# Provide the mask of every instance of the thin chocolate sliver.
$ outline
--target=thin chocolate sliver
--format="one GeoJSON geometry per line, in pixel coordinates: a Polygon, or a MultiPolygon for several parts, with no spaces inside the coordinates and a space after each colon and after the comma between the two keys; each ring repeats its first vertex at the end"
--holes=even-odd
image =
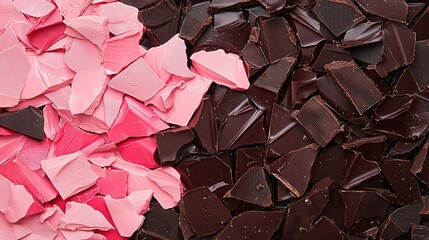
{"type": "Polygon", "coordinates": [[[44,137],[44,120],[42,112],[40,109],[31,106],[24,109],[13,112],[8,112],[0,114],[0,126],[19,133],[29,137],[40,142],[44,137]]]}
{"type": "Polygon", "coordinates": [[[235,179],[239,179],[240,178],[251,168],[257,166],[264,166],[265,160],[265,150],[263,149],[258,148],[254,147],[250,147],[248,148],[240,148],[236,151],[235,164],[235,179]]]}
{"type": "Polygon", "coordinates": [[[416,34],[416,38],[418,41],[421,40],[429,39],[429,34],[427,30],[427,28],[429,21],[429,8],[426,8],[425,10],[419,17],[412,27],[411,30],[415,32],[416,34]]]}
{"type": "Polygon", "coordinates": [[[312,71],[301,69],[299,69],[292,75],[290,80],[290,84],[286,91],[286,94],[282,102],[282,104],[286,105],[289,109],[294,109],[298,106],[304,104],[307,98],[314,93],[317,89],[317,74],[312,71]]]}

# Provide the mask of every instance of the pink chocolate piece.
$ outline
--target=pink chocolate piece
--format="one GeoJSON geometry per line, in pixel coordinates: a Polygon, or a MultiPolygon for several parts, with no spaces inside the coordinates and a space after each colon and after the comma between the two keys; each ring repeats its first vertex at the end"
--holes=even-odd
{"type": "Polygon", "coordinates": [[[108,19],[104,17],[91,15],[89,16],[82,16],[75,18],[71,19],[65,23],[70,27],[82,35],[87,39],[99,47],[101,47],[109,36],[108,25],[108,19]]]}
{"type": "Polygon", "coordinates": [[[162,68],[162,64],[164,60],[164,57],[166,49],[162,44],[161,46],[151,48],[145,53],[143,57],[144,59],[152,69],[163,81],[167,83],[169,82],[171,78],[171,74],[162,68]]]}
{"type": "Polygon", "coordinates": [[[166,112],[171,109],[174,105],[175,92],[179,89],[183,89],[185,85],[185,81],[183,80],[174,81],[172,80],[162,89],[153,97],[147,101],[145,101],[145,104],[152,107],[153,106],[157,108],[159,110],[163,112],[166,112]]]}
{"type": "Polygon", "coordinates": [[[44,213],[37,215],[36,215],[29,218],[22,219],[19,223],[20,223],[31,232],[30,233],[25,239],[31,240],[44,239],[57,239],[55,238],[57,235],[57,231],[53,225],[48,221],[41,221],[39,220],[40,216],[44,213]]]}
{"type": "Polygon", "coordinates": [[[129,200],[125,199],[114,199],[109,195],[104,198],[108,209],[111,216],[113,220],[115,226],[121,236],[126,237],[131,237],[134,232],[141,227],[142,223],[143,225],[144,216],[137,213],[137,212],[134,208],[129,200]]]}
{"type": "Polygon", "coordinates": [[[100,190],[100,194],[105,195],[109,195],[116,199],[124,198],[126,197],[127,189],[127,182],[128,176],[127,172],[119,170],[107,170],[105,178],[100,178],[97,182],[97,184],[100,190]]]}
{"type": "Polygon", "coordinates": [[[0,34],[0,53],[6,51],[6,50],[15,46],[19,44],[19,42],[15,33],[12,29],[11,27],[7,27],[4,32],[5,33],[0,34]]]}
{"type": "Polygon", "coordinates": [[[100,49],[95,45],[88,40],[80,39],[73,39],[70,45],[65,54],[65,62],[69,68],[76,72],[98,71],[100,69],[102,61],[102,55],[100,49]],[[85,57],[83,58],[83,54],[85,57]]]}
{"type": "Polygon", "coordinates": [[[98,110],[103,112],[100,114],[104,114],[104,121],[109,128],[111,127],[113,123],[119,112],[121,104],[122,104],[124,94],[109,87],[106,87],[106,89],[103,96],[101,101],[99,107],[95,110],[94,115],[97,114],[98,110]]]}
{"type": "Polygon", "coordinates": [[[154,137],[148,137],[146,138],[137,138],[129,139],[124,141],[118,146],[118,150],[125,160],[144,166],[151,169],[159,167],[155,160],[154,155],[156,148],[156,142],[154,137]]]}
{"type": "Polygon", "coordinates": [[[102,213],[96,210],[90,206],[86,204],[74,202],[68,202],[66,206],[66,210],[65,214],[61,217],[58,225],[61,229],[68,230],[85,230],[85,231],[98,229],[99,230],[106,231],[114,228],[107,220],[102,213]]]}
{"type": "Polygon", "coordinates": [[[45,96],[41,95],[34,98],[27,100],[22,101],[18,104],[13,107],[7,108],[8,111],[16,111],[32,106],[37,108],[51,103],[51,101],[45,96]]]}
{"type": "Polygon", "coordinates": [[[237,55],[229,53],[230,54],[225,53],[224,50],[219,50],[208,52],[203,50],[193,54],[191,57],[193,67],[195,68],[198,74],[215,82],[235,90],[244,90],[248,89],[250,85],[244,65],[241,59],[237,55]]]}
{"type": "MultiPolygon", "coordinates": [[[[120,2],[111,2],[113,3],[103,4],[99,6],[96,12],[99,16],[107,17],[109,21],[109,30],[112,34],[117,35],[138,31],[141,29],[145,30],[141,23],[138,20],[138,9],[134,7],[124,4],[120,2]]],[[[92,3],[94,4],[97,2],[95,1],[92,3]]]]}
{"type": "Polygon", "coordinates": [[[20,12],[25,14],[29,16],[39,18],[47,15],[52,12],[55,8],[53,4],[51,2],[44,0],[14,0],[14,2],[17,8],[20,12]]]}
{"type": "Polygon", "coordinates": [[[30,169],[19,158],[8,161],[1,165],[0,166],[0,174],[16,184],[24,185],[31,194],[34,197],[42,203],[44,203],[53,200],[57,196],[57,192],[51,183],[46,178],[42,177],[30,169]]]}
{"type": "Polygon", "coordinates": [[[169,73],[180,77],[187,78],[193,78],[196,74],[190,71],[187,65],[188,59],[186,53],[186,47],[185,43],[183,39],[179,38],[179,34],[177,34],[170,39],[170,40],[160,47],[164,47],[165,48],[163,60],[161,64],[162,68],[169,73]]]}
{"type": "Polygon", "coordinates": [[[155,170],[148,173],[148,175],[149,179],[156,183],[165,193],[169,194],[173,202],[177,202],[176,203],[180,201],[183,190],[180,179],[180,175],[174,168],[170,167],[163,167],[165,168],[161,168],[155,169],[155,170]]]}
{"type": "Polygon", "coordinates": [[[114,143],[108,143],[108,144],[92,149],[87,156],[88,160],[93,164],[97,166],[104,167],[110,166],[116,159],[121,159],[120,153],[117,151],[116,146],[114,143]]]}
{"type": "Polygon", "coordinates": [[[72,201],[80,203],[86,203],[92,200],[100,191],[99,187],[97,185],[93,185],[93,186],[67,199],[67,201],[72,201]]]}
{"type": "Polygon", "coordinates": [[[76,153],[61,156],[44,160],[41,162],[42,168],[63,199],[66,199],[90,187],[96,183],[98,177],[91,168],[91,167],[85,156],[82,152],[74,152],[76,153]]]}
{"type": "Polygon", "coordinates": [[[0,235],[0,239],[20,239],[30,234],[30,230],[20,224],[13,224],[7,221],[3,214],[0,214],[0,230],[1,228],[0,235]]]}
{"type": "Polygon", "coordinates": [[[40,165],[41,160],[46,159],[47,156],[50,148],[50,142],[51,141],[46,138],[44,138],[42,142],[38,142],[32,139],[28,138],[27,137],[23,146],[19,151],[19,155],[21,160],[33,171],[38,171],[41,167],[41,163],[40,165]]]}
{"type": "Polygon", "coordinates": [[[69,20],[73,18],[75,18],[81,15],[86,8],[91,4],[92,0],[54,0],[65,20],[69,20]]]}
{"type": "Polygon", "coordinates": [[[70,96],[71,92],[71,87],[68,85],[64,87],[52,92],[46,93],[45,95],[53,104],[56,110],[69,110],[69,107],[68,100],[70,96]]]}
{"type": "Polygon", "coordinates": [[[126,68],[113,78],[109,83],[110,87],[117,90],[129,95],[141,101],[145,101],[149,99],[154,96],[157,92],[165,86],[165,84],[152,70],[142,58],[138,58],[135,62],[132,63],[126,68]]]}
{"type": "Polygon", "coordinates": [[[0,199],[0,212],[2,212],[2,213],[8,210],[9,199],[10,191],[10,187],[13,183],[6,178],[1,175],[0,176],[0,192],[2,193],[2,197],[0,199]]]}
{"type": "Polygon", "coordinates": [[[13,134],[15,135],[5,136],[1,136],[0,139],[0,150],[1,148],[0,155],[0,168],[2,164],[9,159],[14,157],[22,147],[24,145],[26,137],[22,136],[23,135],[13,134]]]}
{"type": "Polygon", "coordinates": [[[53,140],[57,134],[59,130],[59,119],[57,111],[53,108],[51,104],[49,104],[44,107],[43,111],[44,123],[44,129],[45,135],[48,139],[53,140]]]}
{"type": "Polygon", "coordinates": [[[31,194],[26,190],[24,186],[20,185],[10,185],[9,201],[8,210],[3,212],[7,220],[12,223],[15,223],[21,219],[44,211],[44,207],[39,202],[34,200],[31,194]]]}
{"type": "Polygon", "coordinates": [[[153,195],[153,191],[149,190],[146,190],[142,191],[135,191],[129,194],[126,198],[131,204],[135,210],[138,214],[143,214],[149,211],[150,206],[150,202],[153,195]]]}
{"type": "Polygon", "coordinates": [[[19,45],[15,45],[15,46],[4,51],[0,53],[0,107],[12,107],[18,104],[20,97],[22,91],[24,87],[27,80],[27,76],[29,72],[30,65],[24,52],[23,46],[19,45]]]}
{"type": "Polygon", "coordinates": [[[118,115],[113,124],[109,133],[109,136],[112,141],[117,142],[123,141],[129,137],[146,137],[151,135],[155,133],[169,128],[169,126],[164,122],[148,107],[136,100],[130,97],[126,96],[123,101],[121,108],[118,115]]]}
{"type": "Polygon", "coordinates": [[[10,136],[14,134],[15,133],[11,130],[5,129],[7,128],[0,127],[0,136],[10,136]]]}

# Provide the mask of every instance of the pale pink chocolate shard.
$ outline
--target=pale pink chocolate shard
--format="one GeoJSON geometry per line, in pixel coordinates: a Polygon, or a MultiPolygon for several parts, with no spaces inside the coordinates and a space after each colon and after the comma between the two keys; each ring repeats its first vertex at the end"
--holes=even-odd
{"type": "Polygon", "coordinates": [[[163,60],[160,66],[167,72],[174,75],[185,78],[193,78],[196,74],[190,71],[187,65],[188,59],[186,53],[186,46],[184,41],[177,34],[172,37],[169,41],[159,47],[165,48],[164,53],[163,60]]]}
{"type": "Polygon", "coordinates": [[[144,220],[144,216],[139,214],[134,208],[130,201],[127,199],[114,199],[109,195],[104,198],[109,212],[113,220],[115,226],[120,235],[124,237],[130,237],[142,225],[144,220]]]}
{"type": "Polygon", "coordinates": [[[24,145],[26,137],[15,134],[10,134],[12,135],[1,136],[0,141],[0,149],[2,149],[2,151],[0,151],[0,165],[4,163],[6,161],[14,157],[22,147],[24,145]]]}
{"type": "Polygon", "coordinates": [[[91,166],[86,157],[82,152],[78,152],[70,154],[59,156],[60,157],[46,159],[41,162],[42,168],[63,199],[66,199],[90,187],[95,184],[98,178],[94,171],[91,168],[91,166]]]}
{"type": "Polygon", "coordinates": [[[106,231],[114,228],[107,220],[102,213],[89,206],[85,204],[74,202],[67,202],[66,209],[65,213],[59,220],[58,226],[62,229],[69,230],[86,230],[84,231],[93,230],[99,230],[106,231]]]}
{"type": "Polygon", "coordinates": [[[102,56],[101,52],[98,47],[89,41],[82,39],[73,39],[66,50],[64,58],[65,62],[69,68],[76,72],[81,72],[92,71],[100,69],[102,61],[102,56]],[[82,54],[85,54],[85,57],[83,59],[82,54]]]}
{"type": "Polygon", "coordinates": [[[40,53],[46,50],[54,50],[50,47],[55,47],[54,45],[66,36],[64,32],[67,26],[62,22],[62,17],[58,9],[55,9],[49,16],[45,21],[40,21],[30,29],[27,33],[28,40],[36,52],[40,53]]]}
{"type": "Polygon", "coordinates": [[[218,50],[209,52],[203,50],[193,54],[191,57],[193,67],[196,69],[197,73],[204,77],[209,79],[219,84],[230,88],[236,90],[244,90],[248,89],[250,85],[244,65],[241,59],[237,55],[229,53],[229,55],[222,50],[218,50]],[[222,63],[224,64],[217,64],[222,63]]]}
{"type": "Polygon", "coordinates": [[[90,0],[54,0],[55,3],[60,11],[61,15],[63,15],[64,19],[67,20],[78,17],[78,16],[82,14],[86,8],[90,5],[92,1],[90,0]]]}
{"type": "Polygon", "coordinates": [[[53,4],[51,2],[43,0],[16,0],[14,1],[15,5],[20,12],[29,16],[39,18],[47,15],[52,12],[55,8],[53,4]]]}
{"type": "Polygon", "coordinates": [[[129,137],[146,137],[151,135],[155,133],[168,128],[169,126],[158,117],[156,115],[152,110],[143,104],[134,99],[130,97],[126,96],[123,101],[121,108],[118,115],[113,124],[109,133],[109,136],[112,141],[117,142],[123,141],[129,137]]]}
{"type": "Polygon", "coordinates": [[[88,40],[95,44],[101,48],[105,41],[109,36],[108,23],[108,19],[104,17],[90,15],[88,16],[82,16],[75,18],[66,21],[67,26],[71,28],[77,32],[82,36],[88,40]]]}
{"type": "Polygon", "coordinates": [[[156,142],[154,137],[149,137],[145,138],[138,138],[128,139],[122,142],[118,146],[118,150],[125,160],[144,166],[151,169],[159,167],[158,163],[155,160],[154,154],[156,150],[156,142]]]}
{"type": "Polygon", "coordinates": [[[128,173],[124,171],[118,170],[107,170],[106,172],[106,176],[98,179],[97,184],[98,185],[100,194],[107,195],[111,195],[114,199],[122,198],[126,197],[127,189],[127,185],[128,173]]]}
{"type": "MultiPolygon", "coordinates": [[[[94,10],[98,16],[106,17],[109,23],[108,28],[111,34],[118,35],[124,34],[127,35],[139,29],[143,29],[143,34],[145,31],[145,29],[138,19],[138,9],[119,2],[113,1],[109,1],[112,3],[103,4],[94,10]]],[[[97,1],[93,1],[93,4],[96,4],[97,1]]]]}
{"type": "MultiPolygon", "coordinates": [[[[41,217],[44,213],[41,214],[32,216],[28,218],[22,219],[22,220],[18,222],[28,230],[31,231],[29,235],[24,238],[29,239],[54,239],[58,236],[59,239],[59,234],[57,233],[56,224],[53,224],[50,222],[51,218],[55,218],[55,215],[54,217],[50,217],[46,220],[47,219],[41,219],[45,217],[41,217]]],[[[53,207],[49,209],[56,209],[53,207]]],[[[47,211],[45,213],[49,211],[47,209],[47,211]]]]}
{"type": "Polygon", "coordinates": [[[145,190],[143,191],[135,191],[129,194],[125,199],[127,199],[131,204],[138,214],[143,214],[149,211],[151,199],[153,195],[153,191],[149,190],[145,190]]]}
{"type": "Polygon", "coordinates": [[[145,101],[151,98],[160,90],[165,86],[165,82],[159,78],[156,74],[145,61],[143,58],[139,58],[132,63],[126,68],[117,75],[110,80],[109,85],[110,87],[117,90],[136,98],[141,101],[145,101]]]}
{"type": "Polygon", "coordinates": [[[18,156],[32,171],[36,171],[40,170],[41,166],[40,161],[47,158],[50,148],[50,142],[51,141],[46,138],[45,138],[40,142],[38,142],[30,138],[26,138],[24,144],[20,150],[19,148],[18,156]]]}
{"type": "Polygon", "coordinates": [[[88,160],[95,166],[104,167],[110,166],[116,159],[122,159],[119,153],[116,148],[116,145],[113,143],[108,143],[106,144],[95,148],[90,151],[87,155],[88,160]]]}

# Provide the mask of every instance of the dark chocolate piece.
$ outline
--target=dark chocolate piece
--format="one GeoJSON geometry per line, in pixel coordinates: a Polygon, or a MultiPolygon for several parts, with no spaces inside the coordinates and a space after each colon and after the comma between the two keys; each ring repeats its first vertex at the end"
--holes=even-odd
{"type": "Polygon", "coordinates": [[[366,21],[355,26],[347,31],[343,39],[343,44],[344,48],[347,48],[359,46],[382,41],[383,37],[381,29],[381,22],[372,22],[366,21]]]}
{"type": "Polygon", "coordinates": [[[380,166],[383,175],[387,180],[389,184],[395,192],[397,196],[396,202],[400,204],[413,203],[421,198],[420,188],[417,181],[410,171],[411,165],[410,161],[406,160],[396,159],[385,159],[381,162],[380,166]]]}
{"type": "Polygon", "coordinates": [[[241,112],[241,110],[250,107],[249,99],[245,94],[241,92],[235,91],[222,87],[216,87],[214,94],[220,94],[212,97],[215,110],[216,116],[219,124],[223,124],[227,116],[235,115],[241,112]]]}
{"type": "Polygon", "coordinates": [[[207,99],[203,99],[201,109],[194,114],[194,117],[188,125],[191,127],[194,132],[195,136],[195,140],[194,141],[198,148],[208,153],[213,154],[217,151],[218,146],[217,139],[217,123],[212,102],[210,98],[205,98],[207,99]]]}
{"type": "Polygon", "coordinates": [[[382,96],[376,85],[374,83],[372,79],[368,78],[360,68],[353,62],[336,61],[329,64],[325,65],[325,69],[327,70],[330,81],[340,89],[361,115],[376,104],[382,99],[382,96]]]}
{"type": "Polygon", "coordinates": [[[343,189],[351,189],[357,186],[367,180],[379,174],[381,170],[376,162],[370,161],[364,158],[361,153],[352,152],[348,152],[346,156],[346,165],[345,172],[342,179],[341,184],[343,189]]]}
{"type": "Polygon", "coordinates": [[[30,106],[26,108],[18,111],[1,113],[0,116],[0,126],[5,128],[19,133],[29,137],[39,142],[43,140],[44,136],[44,120],[42,112],[39,108],[34,107],[30,106]]]}
{"type": "Polygon", "coordinates": [[[319,21],[316,16],[315,16],[310,12],[300,7],[294,7],[290,12],[291,15],[294,21],[293,21],[296,29],[296,33],[302,47],[307,47],[314,46],[326,39],[321,33],[321,25],[319,21]]]}
{"type": "Polygon", "coordinates": [[[338,227],[333,221],[328,218],[324,216],[322,216],[312,227],[308,232],[303,239],[306,240],[312,240],[316,239],[321,240],[347,240],[347,235],[342,231],[341,231],[338,227]]]}
{"type": "Polygon", "coordinates": [[[340,44],[324,44],[317,58],[313,64],[312,69],[313,71],[320,72],[326,72],[325,68],[324,67],[325,65],[333,62],[334,61],[351,61],[353,60],[348,49],[344,49],[340,44]]]}
{"type": "Polygon", "coordinates": [[[262,75],[256,79],[256,80],[248,90],[246,94],[249,98],[259,109],[264,110],[268,109],[275,101],[280,90],[291,73],[296,62],[296,58],[289,57],[281,59],[276,62],[268,67],[262,75]]]}
{"type": "Polygon", "coordinates": [[[400,73],[393,87],[392,92],[393,95],[404,95],[411,94],[409,95],[416,93],[420,91],[418,83],[417,83],[412,71],[408,66],[405,70],[400,73]]]}
{"type": "MultiPolygon", "coordinates": [[[[422,90],[429,87],[429,77],[428,79],[429,71],[428,57],[429,55],[429,39],[425,40],[416,42],[416,50],[413,64],[410,65],[410,69],[414,78],[418,85],[421,92],[422,90]]],[[[411,81],[413,80],[408,80],[411,81]]]]}
{"type": "Polygon", "coordinates": [[[278,229],[283,218],[283,211],[249,211],[240,214],[232,219],[226,226],[214,239],[218,240],[231,239],[251,239],[266,240],[270,240],[276,231],[278,229]]]}
{"type": "Polygon", "coordinates": [[[393,157],[402,155],[410,153],[419,146],[421,145],[424,139],[417,139],[419,140],[411,141],[412,142],[397,141],[395,144],[390,150],[387,155],[387,157],[393,157]]]}
{"type": "Polygon", "coordinates": [[[268,64],[267,60],[260,46],[256,45],[255,43],[249,42],[242,50],[241,52],[244,62],[246,65],[250,77],[257,73],[260,69],[268,64]]]}
{"type": "Polygon", "coordinates": [[[179,20],[179,16],[174,19],[166,23],[165,24],[150,28],[147,29],[147,35],[149,38],[153,46],[158,46],[165,43],[173,37],[177,32],[179,20]]]}
{"type": "Polygon", "coordinates": [[[231,217],[229,210],[223,204],[207,187],[200,187],[202,188],[197,188],[187,191],[184,195],[178,206],[181,212],[186,218],[189,224],[193,231],[198,237],[210,235],[215,233],[223,227],[223,225],[229,221],[231,217]]]}
{"type": "Polygon", "coordinates": [[[284,8],[287,1],[288,0],[256,0],[259,2],[266,8],[268,12],[275,12],[280,10],[284,8]]]}
{"type": "Polygon", "coordinates": [[[416,17],[425,6],[426,4],[424,0],[423,1],[409,2],[407,0],[408,10],[408,11],[406,23],[409,24],[413,23],[416,17]]]}
{"type": "Polygon", "coordinates": [[[139,0],[121,0],[122,3],[135,7],[141,9],[141,8],[145,8],[152,5],[156,4],[159,0],[147,0],[143,1],[139,0]]]}
{"type": "Polygon", "coordinates": [[[291,28],[285,18],[280,17],[263,20],[260,23],[260,40],[261,46],[268,61],[271,64],[282,58],[290,56],[295,56],[299,53],[296,44],[296,38],[291,28]]]}
{"type": "Polygon", "coordinates": [[[420,149],[414,158],[412,166],[410,171],[421,181],[427,186],[429,186],[429,141],[426,141],[422,147],[420,149]]]}
{"type": "Polygon", "coordinates": [[[386,151],[386,137],[384,136],[376,136],[374,137],[360,138],[360,139],[352,141],[342,145],[344,149],[352,150],[363,153],[362,154],[362,155],[365,159],[379,163],[385,155],[386,151]]]}
{"type": "Polygon", "coordinates": [[[211,2],[208,1],[193,5],[190,10],[186,13],[180,31],[179,37],[185,40],[190,44],[194,44],[204,31],[212,22],[213,19],[211,14],[208,11],[208,7],[211,2]]]}
{"type": "Polygon", "coordinates": [[[191,142],[194,138],[194,134],[193,134],[192,130],[187,127],[178,127],[180,128],[171,129],[157,133],[156,132],[155,137],[157,144],[157,148],[159,159],[160,165],[163,166],[174,164],[179,161],[178,156],[179,151],[187,144],[191,142]]]}
{"type": "Polygon", "coordinates": [[[238,179],[235,185],[224,195],[223,199],[227,206],[232,210],[236,211],[240,211],[255,210],[262,207],[265,208],[270,207],[273,203],[272,199],[272,195],[269,183],[267,180],[265,172],[263,167],[258,166],[250,168],[242,177],[238,179]]]}
{"type": "Polygon", "coordinates": [[[331,141],[340,130],[340,123],[332,112],[328,109],[323,101],[320,96],[315,96],[305,103],[303,106],[294,117],[309,134],[315,141],[319,146],[324,147],[331,141]]]}
{"type": "Polygon", "coordinates": [[[279,157],[284,155],[294,150],[296,150],[308,145],[312,142],[311,138],[297,122],[292,119],[292,111],[290,111],[277,104],[274,104],[270,112],[269,127],[267,143],[268,147],[267,152],[267,157],[279,157]]]}
{"type": "Polygon", "coordinates": [[[182,214],[184,213],[180,213],[179,216],[179,225],[182,235],[185,240],[187,240],[194,236],[195,235],[192,230],[191,227],[186,219],[186,217],[182,214]]]}
{"type": "Polygon", "coordinates": [[[295,109],[299,105],[304,104],[306,99],[314,93],[317,89],[317,74],[314,72],[309,70],[299,69],[293,74],[290,80],[290,84],[286,91],[286,95],[282,102],[282,104],[286,105],[289,109],[295,109]]]}
{"type": "Polygon", "coordinates": [[[151,204],[150,209],[145,215],[145,219],[143,225],[140,230],[141,232],[146,234],[153,238],[164,240],[176,240],[180,239],[179,219],[179,215],[172,209],[164,209],[157,204],[151,204]]]}
{"type": "Polygon", "coordinates": [[[373,43],[359,46],[355,47],[349,48],[351,56],[356,60],[367,64],[375,65],[381,62],[382,60],[382,56],[384,48],[384,46],[382,42],[376,42],[378,43],[373,43]]]}
{"type": "Polygon", "coordinates": [[[408,7],[405,0],[380,1],[379,0],[373,1],[375,0],[356,0],[359,4],[362,9],[368,13],[385,18],[387,19],[404,23],[406,21],[408,12],[408,7]]]}
{"type": "MultiPolygon", "coordinates": [[[[249,16],[248,19],[252,26],[255,26],[258,19],[263,18],[267,18],[272,16],[264,7],[260,6],[256,6],[252,7],[245,10],[247,11],[249,16]]],[[[226,0],[228,1],[230,0],[226,0]]]]}
{"type": "Polygon", "coordinates": [[[412,223],[411,226],[411,234],[410,232],[411,238],[413,240],[425,240],[429,239],[429,226],[419,225],[412,223]]]}
{"type": "Polygon", "coordinates": [[[361,12],[357,6],[350,0],[317,0],[315,5],[313,11],[317,16],[329,29],[335,36],[338,36],[365,19],[365,17],[361,12]]]}
{"type": "Polygon", "coordinates": [[[257,148],[241,148],[236,151],[235,164],[235,179],[239,179],[240,178],[251,168],[257,166],[264,166],[265,160],[265,152],[263,149],[257,148]]]}
{"type": "Polygon", "coordinates": [[[209,9],[212,11],[217,11],[226,10],[237,9],[255,3],[256,0],[212,0],[209,9]]]}
{"type": "Polygon", "coordinates": [[[426,8],[426,9],[417,20],[414,24],[411,29],[416,33],[416,38],[418,41],[421,40],[429,39],[429,34],[427,30],[427,28],[429,21],[429,8],[426,8]]]}
{"type": "Polygon", "coordinates": [[[149,28],[159,26],[168,22],[169,22],[178,17],[179,13],[177,7],[172,4],[169,0],[160,0],[157,4],[149,7],[142,10],[140,10],[141,15],[143,19],[143,24],[147,27],[149,28]]]}
{"type": "Polygon", "coordinates": [[[312,183],[316,183],[320,181],[325,178],[330,178],[335,186],[339,186],[345,169],[346,157],[346,153],[340,146],[336,146],[325,149],[319,157],[315,162],[313,166],[312,177],[312,183]]]}
{"type": "Polygon", "coordinates": [[[318,152],[319,147],[315,144],[311,144],[307,146],[289,153],[267,166],[270,172],[297,197],[302,196],[305,192],[309,183],[311,170],[318,152]]]}

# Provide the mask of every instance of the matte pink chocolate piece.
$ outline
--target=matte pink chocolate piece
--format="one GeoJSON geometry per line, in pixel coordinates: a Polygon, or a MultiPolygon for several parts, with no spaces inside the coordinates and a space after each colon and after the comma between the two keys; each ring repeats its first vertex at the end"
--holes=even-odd
{"type": "Polygon", "coordinates": [[[82,72],[99,70],[101,66],[102,60],[102,56],[101,52],[97,46],[87,40],[81,39],[73,39],[70,45],[65,54],[65,62],[69,68],[76,72],[82,72]],[[84,53],[85,57],[83,59],[82,56],[84,53]]]}
{"type": "Polygon", "coordinates": [[[62,21],[62,17],[58,9],[55,9],[47,18],[46,20],[42,21],[39,20],[36,25],[33,26],[26,34],[30,43],[36,52],[40,53],[48,49],[54,46],[52,45],[65,37],[64,33],[66,26],[62,21]]]}
{"type": "Polygon", "coordinates": [[[208,52],[203,50],[193,54],[190,58],[191,58],[193,67],[195,68],[198,74],[215,82],[235,90],[244,90],[248,89],[250,85],[244,65],[241,59],[236,55],[231,53],[227,54],[224,50],[219,50],[208,52]]]}
{"type": "Polygon", "coordinates": [[[124,171],[116,170],[107,170],[106,173],[106,177],[102,177],[98,179],[97,184],[100,190],[100,194],[105,195],[110,195],[114,198],[117,199],[121,198],[125,198],[127,193],[127,185],[128,173],[124,171]]]}
{"type": "Polygon", "coordinates": [[[53,140],[57,134],[59,130],[59,119],[57,111],[53,108],[51,104],[45,105],[45,106],[43,110],[44,124],[44,129],[45,135],[48,139],[53,140]]]}
{"type": "Polygon", "coordinates": [[[93,164],[97,166],[104,167],[110,166],[117,159],[122,159],[119,152],[117,151],[116,146],[114,143],[106,143],[108,144],[98,147],[97,147],[91,150],[87,156],[88,160],[93,164]]]}
{"type": "Polygon", "coordinates": [[[68,202],[72,201],[80,203],[86,203],[92,200],[100,191],[99,187],[96,185],[94,185],[89,188],[79,193],[78,193],[67,199],[68,202]]]}
{"type": "Polygon", "coordinates": [[[43,213],[38,215],[32,216],[28,218],[23,219],[18,223],[20,223],[31,232],[30,233],[25,239],[31,240],[44,239],[62,239],[60,238],[56,238],[57,236],[57,232],[56,225],[52,225],[49,221],[41,221],[40,217],[43,213]]]}
{"type": "Polygon", "coordinates": [[[58,226],[62,229],[69,230],[94,230],[98,229],[99,230],[106,231],[114,228],[107,220],[102,213],[96,210],[89,205],[75,202],[68,202],[66,206],[66,210],[64,215],[60,219],[58,226]]]}
{"type": "Polygon", "coordinates": [[[165,84],[152,70],[147,64],[143,58],[139,58],[132,63],[126,68],[117,75],[110,80],[109,85],[110,87],[117,90],[136,98],[141,101],[145,101],[149,99],[154,96],[157,92],[165,86],[165,84]]]}
{"type": "Polygon", "coordinates": [[[65,20],[67,20],[78,17],[87,7],[91,4],[92,0],[54,0],[55,3],[63,16],[65,20]]]}
{"type": "Polygon", "coordinates": [[[3,214],[0,214],[0,229],[3,231],[0,231],[0,238],[3,239],[20,239],[30,234],[30,230],[20,224],[13,224],[7,221],[3,214]]]}
{"type": "MultiPolygon", "coordinates": [[[[109,21],[109,25],[108,27],[110,32],[115,35],[125,34],[128,35],[136,30],[143,29],[144,34],[145,29],[138,19],[138,9],[128,5],[118,2],[113,2],[101,5],[97,8],[96,13],[100,16],[106,17],[109,21]]],[[[95,1],[92,3],[94,4],[97,2],[95,1]]]]}
{"type": "Polygon", "coordinates": [[[68,100],[70,96],[71,92],[71,87],[68,85],[64,87],[52,92],[46,93],[45,95],[53,104],[56,110],[69,110],[69,107],[68,100]]]}
{"type": "Polygon", "coordinates": [[[17,37],[15,33],[11,27],[7,27],[4,31],[0,36],[0,52],[3,52],[10,48],[11,48],[19,44],[18,38],[17,37]]]}
{"type": "Polygon", "coordinates": [[[104,198],[108,209],[111,216],[113,220],[115,226],[121,236],[125,237],[129,237],[143,224],[144,216],[137,213],[137,212],[134,208],[129,200],[125,199],[114,199],[109,195],[104,198]]]}
{"type": "Polygon", "coordinates": [[[144,166],[148,168],[155,168],[159,167],[155,159],[154,154],[156,150],[156,142],[154,137],[149,137],[145,138],[137,138],[129,139],[124,141],[118,145],[118,150],[125,160],[144,166]]]}
{"type": "Polygon", "coordinates": [[[85,156],[82,152],[77,152],[72,154],[64,155],[54,158],[46,159],[41,162],[42,168],[63,199],[66,199],[90,187],[95,184],[98,177],[91,168],[91,167],[85,156]]]}
{"type": "Polygon", "coordinates": [[[113,124],[109,133],[109,136],[112,141],[117,142],[123,141],[129,137],[146,137],[151,135],[155,133],[169,128],[169,126],[165,123],[148,107],[136,100],[130,97],[125,96],[120,110],[118,115],[113,124]]]}
{"type": "Polygon", "coordinates": [[[9,159],[14,157],[22,147],[24,145],[26,137],[16,134],[13,135],[5,136],[1,136],[0,141],[0,149],[2,149],[2,151],[0,151],[0,165],[2,164],[9,159]]]}
{"type": "Polygon", "coordinates": [[[35,17],[37,18],[42,17],[47,15],[53,11],[55,7],[54,6],[51,2],[44,0],[14,0],[14,2],[17,8],[20,12],[25,14],[29,16],[35,17]]]}
{"type": "Polygon", "coordinates": [[[43,206],[38,202],[34,200],[31,194],[27,191],[23,185],[17,185],[11,184],[9,190],[9,200],[8,209],[5,211],[3,211],[5,217],[9,222],[14,223],[21,219],[44,211],[43,206]]]}
{"type": "Polygon", "coordinates": [[[126,198],[131,204],[135,210],[138,214],[143,214],[149,211],[150,206],[150,202],[153,195],[153,192],[150,190],[146,190],[142,191],[135,191],[129,194],[126,198]]]}
{"type": "Polygon", "coordinates": [[[27,100],[22,101],[18,104],[13,107],[7,108],[8,111],[17,111],[28,107],[31,106],[38,108],[39,107],[52,103],[46,96],[41,95],[34,98],[27,100]]]}
{"type": "Polygon", "coordinates": [[[46,138],[43,139],[42,142],[38,142],[30,138],[26,138],[24,144],[18,153],[19,157],[32,171],[36,171],[40,169],[41,167],[41,160],[46,159],[47,156],[50,149],[50,140],[46,138]]]}
{"type": "Polygon", "coordinates": [[[90,41],[100,47],[104,44],[105,40],[109,38],[108,22],[108,18],[97,16],[91,15],[89,16],[82,16],[75,18],[66,21],[67,26],[72,28],[83,36],[90,41]]]}

